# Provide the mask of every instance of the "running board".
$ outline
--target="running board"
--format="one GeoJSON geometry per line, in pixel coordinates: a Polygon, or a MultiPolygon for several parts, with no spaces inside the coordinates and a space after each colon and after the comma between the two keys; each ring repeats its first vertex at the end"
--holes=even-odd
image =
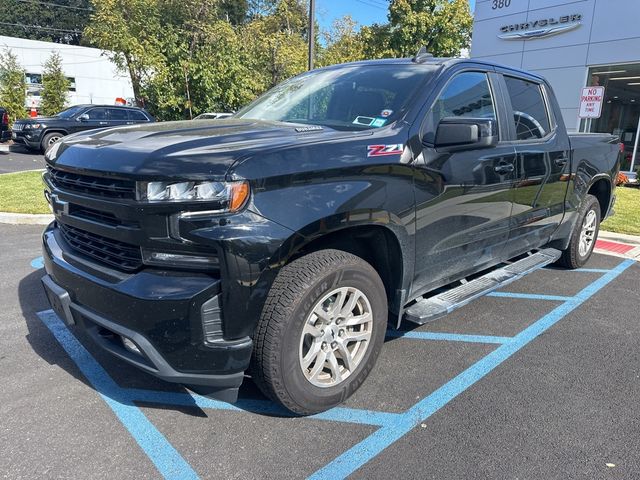
{"type": "Polygon", "coordinates": [[[518,261],[490,272],[483,276],[431,297],[420,300],[405,310],[404,319],[420,325],[433,321],[472,301],[477,298],[517,280],[530,273],[556,261],[560,258],[561,252],[552,248],[547,248],[530,255],[518,261]]]}

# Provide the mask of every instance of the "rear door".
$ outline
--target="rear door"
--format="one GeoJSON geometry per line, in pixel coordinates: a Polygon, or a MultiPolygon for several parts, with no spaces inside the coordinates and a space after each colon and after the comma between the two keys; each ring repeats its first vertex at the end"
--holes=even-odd
{"type": "Polygon", "coordinates": [[[108,118],[109,126],[120,126],[128,124],[128,114],[127,109],[121,108],[108,108],[108,118]]]}
{"type": "Polygon", "coordinates": [[[502,142],[503,138],[508,136],[500,86],[494,73],[479,68],[456,71],[441,88],[435,88],[439,92],[426,115],[420,135],[422,150],[415,164],[416,226],[416,246],[415,277],[411,295],[419,294],[500,261],[509,235],[512,204],[512,189],[515,179],[515,151],[511,142],[502,142]],[[450,152],[439,151],[433,147],[437,125],[442,119],[453,117],[492,119],[496,121],[500,140],[498,146],[450,152]]]}
{"type": "Polygon", "coordinates": [[[512,76],[505,72],[502,77],[509,116],[509,133],[516,151],[516,178],[511,232],[507,248],[509,255],[515,255],[546,244],[562,220],[570,170],[570,145],[562,120],[554,117],[551,107],[551,93],[541,79],[512,76]]]}

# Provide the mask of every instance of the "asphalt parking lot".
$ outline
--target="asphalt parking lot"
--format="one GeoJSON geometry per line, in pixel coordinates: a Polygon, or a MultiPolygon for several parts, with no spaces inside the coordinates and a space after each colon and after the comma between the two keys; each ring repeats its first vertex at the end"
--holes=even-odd
{"type": "Polygon", "coordinates": [[[0,312],[0,461],[3,478],[278,478],[384,478],[635,479],[640,478],[640,348],[639,296],[640,268],[628,259],[596,255],[584,270],[571,272],[551,268],[538,271],[433,323],[390,335],[374,372],[356,395],[341,407],[311,418],[289,418],[245,381],[239,403],[233,406],[199,397],[146,375],[98,350],[84,336],[68,331],[50,311],[40,286],[39,237],[42,227],[0,225],[0,299],[4,307],[0,312]]]}
{"type": "Polygon", "coordinates": [[[44,158],[42,154],[36,152],[32,152],[23,147],[18,145],[10,146],[6,144],[0,144],[0,174],[17,172],[29,170],[44,169],[45,165],[44,158]]]}

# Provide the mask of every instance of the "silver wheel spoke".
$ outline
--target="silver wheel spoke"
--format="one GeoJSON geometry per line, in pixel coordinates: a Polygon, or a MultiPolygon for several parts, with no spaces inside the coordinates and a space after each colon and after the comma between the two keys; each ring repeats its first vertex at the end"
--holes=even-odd
{"type": "Polygon", "coordinates": [[[313,361],[317,359],[319,352],[321,352],[321,342],[314,342],[305,356],[302,363],[303,368],[308,368],[313,362],[313,361]]]}
{"type": "Polygon", "coordinates": [[[338,351],[346,369],[352,372],[354,369],[353,358],[351,354],[346,346],[343,342],[338,342],[338,351]]]}
{"type": "Polygon", "coordinates": [[[371,333],[370,331],[362,331],[360,332],[345,332],[345,343],[348,342],[357,342],[365,340],[369,340],[371,333]]]}
{"type": "Polygon", "coordinates": [[[322,336],[322,334],[321,329],[316,326],[309,323],[307,323],[304,328],[303,331],[303,335],[307,335],[306,334],[310,335],[315,338],[322,336]]]}
{"type": "Polygon", "coordinates": [[[316,358],[316,362],[313,368],[309,373],[308,378],[311,379],[315,379],[324,368],[327,357],[327,353],[321,349],[316,358]]]}
{"type": "Polygon", "coordinates": [[[327,356],[328,356],[328,361],[329,367],[332,373],[333,380],[337,383],[343,381],[342,375],[340,371],[340,367],[338,363],[334,352],[330,352],[327,356]]]}
{"type": "Polygon", "coordinates": [[[364,313],[364,314],[347,318],[344,324],[346,326],[355,326],[370,322],[372,319],[371,313],[368,312],[364,313]]]}
{"type": "Polygon", "coordinates": [[[324,309],[320,303],[313,311],[313,313],[325,323],[329,323],[331,318],[331,317],[330,313],[325,310],[324,309]]]}
{"type": "Polygon", "coordinates": [[[351,315],[360,296],[357,291],[353,291],[350,295],[347,302],[341,310],[340,314],[344,317],[347,317],[351,315]]]}

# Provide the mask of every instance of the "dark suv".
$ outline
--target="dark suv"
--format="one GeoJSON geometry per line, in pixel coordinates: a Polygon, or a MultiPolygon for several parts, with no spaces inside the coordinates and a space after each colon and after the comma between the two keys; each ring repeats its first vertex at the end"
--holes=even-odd
{"type": "Polygon", "coordinates": [[[7,141],[11,138],[11,133],[9,130],[9,119],[8,114],[4,108],[0,107],[0,143],[7,141]]]}
{"type": "Polygon", "coordinates": [[[145,110],[135,107],[130,107],[106,105],[76,105],[65,110],[52,117],[41,117],[19,120],[14,123],[12,130],[12,138],[15,143],[26,145],[27,149],[45,151],[58,140],[66,135],[82,131],[101,128],[153,122],[154,118],[145,110]]]}

